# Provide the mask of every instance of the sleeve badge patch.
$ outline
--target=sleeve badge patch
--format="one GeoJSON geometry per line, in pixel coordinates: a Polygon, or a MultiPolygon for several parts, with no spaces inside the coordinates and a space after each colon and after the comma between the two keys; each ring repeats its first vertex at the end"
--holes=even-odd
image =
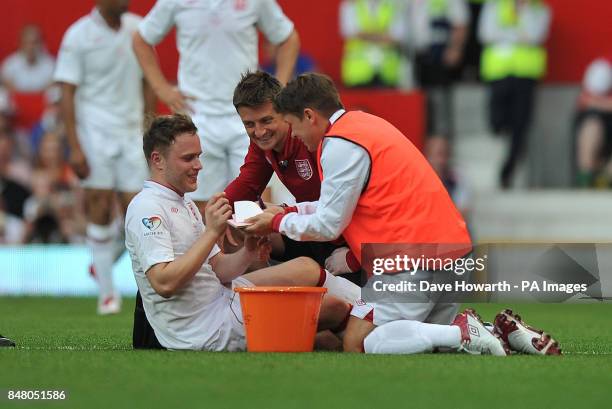
{"type": "Polygon", "coordinates": [[[145,227],[151,231],[155,231],[161,224],[161,218],[158,216],[153,216],[151,217],[142,219],[142,222],[145,227]]]}

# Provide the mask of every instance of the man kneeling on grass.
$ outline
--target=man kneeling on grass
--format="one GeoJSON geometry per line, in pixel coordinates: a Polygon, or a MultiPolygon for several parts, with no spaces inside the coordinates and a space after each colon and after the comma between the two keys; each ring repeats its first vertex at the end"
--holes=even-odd
{"type": "Polygon", "coordinates": [[[145,313],[161,345],[165,348],[218,351],[240,351],[246,348],[239,297],[230,287],[289,285],[304,286],[325,286],[329,293],[324,297],[319,322],[319,329],[338,329],[347,318],[351,303],[359,297],[359,287],[342,278],[331,275],[310,258],[298,258],[276,266],[262,269],[243,275],[249,265],[255,260],[266,243],[258,237],[249,237],[242,250],[230,255],[223,254],[215,243],[224,232],[232,211],[224,192],[214,195],[208,203],[205,213],[206,223],[205,227],[197,207],[185,194],[196,190],[198,173],[203,168],[199,158],[202,153],[196,127],[187,116],[177,114],[155,118],[143,138],[143,148],[151,174],[143,189],[130,203],[126,216],[126,246],[129,252],[137,284],[142,297],[145,313]]]}

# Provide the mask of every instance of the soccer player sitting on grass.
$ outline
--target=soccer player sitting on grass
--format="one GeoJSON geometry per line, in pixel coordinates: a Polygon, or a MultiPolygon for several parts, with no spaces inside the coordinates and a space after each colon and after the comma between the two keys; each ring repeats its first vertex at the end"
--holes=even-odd
{"type": "Polygon", "coordinates": [[[314,261],[304,257],[242,275],[268,244],[260,237],[248,236],[242,249],[231,255],[221,253],[215,243],[224,232],[232,211],[228,200],[222,192],[214,195],[208,203],[205,211],[206,227],[194,202],[184,195],[197,188],[197,177],[202,167],[199,157],[202,153],[196,127],[187,116],[176,114],[156,118],[144,134],[143,147],[152,177],[129,205],[126,217],[126,244],[146,315],[160,344],[165,348],[219,351],[237,351],[246,349],[239,297],[230,287],[265,286],[272,285],[325,286],[329,293],[324,297],[319,322],[319,329],[339,329],[346,320],[352,302],[359,297],[359,287],[342,278],[329,274],[314,261]]]}

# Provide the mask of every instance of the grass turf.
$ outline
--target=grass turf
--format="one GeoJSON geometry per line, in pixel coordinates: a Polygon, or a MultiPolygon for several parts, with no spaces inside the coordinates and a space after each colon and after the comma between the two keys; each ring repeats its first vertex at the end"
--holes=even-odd
{"type": "MultiPolygon", "coordinates": [[[[268,354],[138,351],[131,351],[131,313],[134,301],[125,302],[123,314],[110,317],[95,317],[95,299],[0,298],[0,333],[15,340],[18,348],[0,348],[0,408],[49,407],[102,408],[175,408],[192,407],[215,408],[347,408],[435,407],[464,408],[542,408],[610,407],[612,400],[612,304],[528,304],[511,306],[531,324],[547,329],[561,342],[565,357],[514,356],[505,358],[456,354],[427,354],[407,356],[383,356],[331,353],[294,354],[268,354]],[[59,389],[67,391],[67,399],[61,402],[39,401],[9,401],[5,395],[10,390],[59,389]]],[[[493,304],[474,305],[484,319],[491,319],[502,306],[493,304]]]]}

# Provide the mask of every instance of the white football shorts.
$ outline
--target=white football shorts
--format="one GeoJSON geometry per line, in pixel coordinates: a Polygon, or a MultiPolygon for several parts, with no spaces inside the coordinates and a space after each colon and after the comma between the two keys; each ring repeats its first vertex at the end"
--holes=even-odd
{"type": "Polygon", "coordinates": [[[220,115],[195,114],[192,119],[198,130],[203,152],[201,159],[203,167],[198,176],[198,189],[189,195],[193,200],[200,201],[208,200],[213,194],[223,191],[228,184],[236,178],[243,163],[249,146],[249,138],[242,122],[237,113],[220,115]]]}
{"type": "Polygon", "coordinates": [[[81,181],[81,185],[85,188],[93,189],[112,190],[123,192],[139,192],[143,187],[143,182],[149,177],[148,169],[142,147],[142,132],[140,128],[114,129],[110,127],[104,128],[88,124],[79,124],[77,130],[81,147],[86,157],[90,171],[89,177],[81,181]]]}
{"type": "MultiPolygon", "coordinates": [[[[401,297],[407,301],[403,302],[377,302],[373,301],[365,302],[361,300],[354,305],[352,310],[351,315],[361,319],[365,318],[371,311],[373,315],[373,324],[379,326],[392,321],[401,320],[412,320],[427,323],[446,325],[450,324],[456,316],[460,304],[448,302],[437,302],[421,292],[414,292],[401,297]]],[[[452,274],[454,273],[418,271],[412,275],[409,272],[399,273],[395,276],[400,280],[418,282],[427,279],[431,279],[432,274],[452,274]]]]}
{"type": "Polygon", "coordinates": [[[210,314],[220,318],[219,322],[219,326],[214,336],[209,339],[203,346],[203,350],[212,351],[218,351],[237,352],[246,350],[246,340],[239,294],[234,292],[233,288],[238,287],[252,287],[255,285],[244,277],[237,277],[232,283],[232,289],[225,288],[221,297],[211,307],[210,314]]]}

